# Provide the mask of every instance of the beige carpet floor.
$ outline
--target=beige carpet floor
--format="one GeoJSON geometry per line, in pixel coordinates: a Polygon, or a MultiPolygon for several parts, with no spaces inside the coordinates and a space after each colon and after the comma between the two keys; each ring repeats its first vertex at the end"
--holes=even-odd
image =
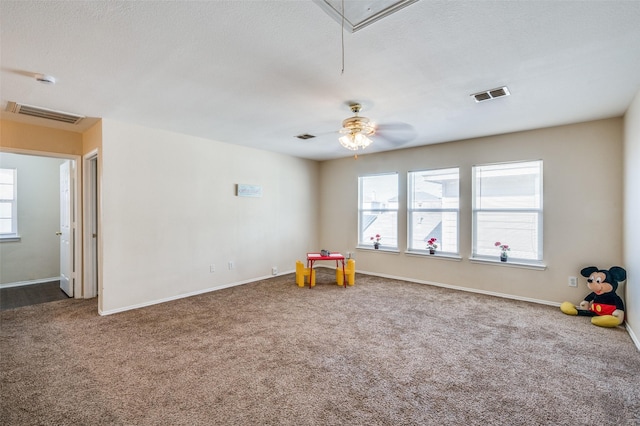
{"type": "Polygon", "coordinates": [[[321,269],[315,289],[297,288],[292,274],[106,317],[97,316],[96,300],[65,300],[0,312],[1,424],[7,425],[640,425],[640,354],[623,328],[605,329],[592,326],[587,318],[565,316],[557,308],[357,274],[356,286],[345,289],[331,283],[334,275],[321,269]]]}

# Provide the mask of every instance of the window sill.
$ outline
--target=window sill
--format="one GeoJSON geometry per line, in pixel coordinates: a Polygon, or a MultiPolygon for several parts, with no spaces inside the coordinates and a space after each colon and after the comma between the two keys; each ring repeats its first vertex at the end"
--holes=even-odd
{"type": "Polygon", "coordinates": [[[404,253],[410,256],[422,257],[453,261],[461,261],[462,257],[456,254],[448,253],[440,253],[436,251],[436,253],[432,255],[425,251],[418,251],[408,250],[404,253]]]}
{"type": "Polygon", "coordinates": [[[0,236],[0,243],[3,242],[19,242],[22,240],[21,239],[20,235],[6,235],[4,236],[0,236]]]}
{"type": "Polygon", "coordinates": [[[399,254],[399,253],[398,249],[392,248],[386,248],[382,247],[378,249],[372,248],[374,247],[364,246],[359,246],[355,249],[361,250],[375,252],[383,252],[390,253],[399,254]]]}
{"type": "Polygon", "coordinates": [[[510,267],[527,269],[540,270],[546,270],[547,266],[540,262],[532,262],[516,261],[508,260],[507,262],[503,262],[498,259],[486,258],[469,258],[470,262],[474,263],[487,264],[510,267]]]}

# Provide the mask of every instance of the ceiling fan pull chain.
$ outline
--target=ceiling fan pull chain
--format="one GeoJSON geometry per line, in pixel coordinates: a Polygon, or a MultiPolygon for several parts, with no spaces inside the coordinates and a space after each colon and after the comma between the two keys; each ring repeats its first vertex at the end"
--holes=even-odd
{"type": "Polygon", "coordinates": [[[344,56],[345,58],[344,49],[344,22],[345,18],[344,13],[344,0],[342,0],[342,15],[341,36],[342,56],[342,66],[341,75],[345,74],[344,73],[344,56]]]}

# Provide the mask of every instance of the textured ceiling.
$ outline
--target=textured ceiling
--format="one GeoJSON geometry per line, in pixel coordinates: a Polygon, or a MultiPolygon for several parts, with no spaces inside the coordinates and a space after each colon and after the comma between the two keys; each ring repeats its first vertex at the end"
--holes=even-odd
{"type": "MultiPolygon", "coordinates": [[[[337,132],[343,119],[351,115],[347,101],[361,101],[364,115],[380,124],[380,131],[367,153],[618,116],[623,115],[640,85],[640,1],[539,1],[419,1],[355,33],[344,32],[344,73],[342,69],[341,26],[312,1],[50,1],[0,1],[0,88],[2,119],[23,119],[4,110],[10,101],[162,129],[319,160],[353,155],[338,144],[337,132]],[[511,96],[476,104],[470,94],[505,85],[510,89],[511,96]],[[57,79],[56,85],[44,85],[33,78],[35,73],[51,74],[57,79]],[[304,132],[319,136],[305,141],[293,137],[304,132]]],[[[47,120],[29,119],[33,123],[47,125],[47,120]]]]}

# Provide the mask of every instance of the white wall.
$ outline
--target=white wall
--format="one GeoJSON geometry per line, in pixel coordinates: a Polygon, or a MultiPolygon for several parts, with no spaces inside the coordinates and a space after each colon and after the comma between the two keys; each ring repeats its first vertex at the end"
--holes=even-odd
{"type": "Polygon", "coordinates": [[[624,261],[627,272],[626,293],[626,315],[627,325],[635,339],[636,345],[640,348],[640,94],[640,93],[639,90],[625,116],[624,172],[625,213],[624,218],[624,261]]]}
{"type": "Polygon", "coordinates": [[[623,120],[612,119],[428,146],[403,150],[323,162],[320,174],[322,185],[321,245],[332,250],[356,251],[356,270],[378,274],[461,287],[473,290],[503,294],[525,299],[534,299],[556,304],[566,300],[577,304],[590,292],[579,272],[585,266],[594,265],[604,268],[622,264],[622,213],[623,209],[622,172],[623,120]],[[406,246],[406,208],[402,207],[399,213],[399,228],[400,254],[357,249],[357,179],[359,175],[398,171],[400,178],[400,206],[406,206],[406,175],[407,171],[460,166],[461,192],[460,244],[462,261],[454,261],[425,256],[406,255],[403,250],[406,246]],[[501,264],[491,265],[472,263],[468,260],[471,249],[471,167],[476,164],[543,159],[544,165],[544,259],[548,269],[542,271],[518,268],[501,264]],[[579,276],[579,287],[573,288],[568,286],[568,276],[579,276]]]}
{"type": "Polygon", "coordinates": [[[0,284],[9,284],[60,277],[60,255],[59,238],[56,234],[60,227],[59,176],[59,167],[63,160],[52,158],[9,153],[0,153],[0,168],[17,168],[18,194],[18,231],[21,238],[18,242],[0,242],[0,284]]]}
{"type": "Polygon", "coordinates": [[[318,163],[278,154],[103,119],[102,161],[102,279],[99,307],[101,313],[109,313],[270,276],[272,266],[277,266],[280,273],[294,270],[296,259],[302,259],[307,251],[318,249],[318,163]],[[263,194],[261,198],[236,197],[236,184],[262,185],[263,194]],[[228,268],[228,261],[236,263],[233,271],[228,268]],[[215,264],[216,272],[210,273],[210,264],[215,264]]]}

